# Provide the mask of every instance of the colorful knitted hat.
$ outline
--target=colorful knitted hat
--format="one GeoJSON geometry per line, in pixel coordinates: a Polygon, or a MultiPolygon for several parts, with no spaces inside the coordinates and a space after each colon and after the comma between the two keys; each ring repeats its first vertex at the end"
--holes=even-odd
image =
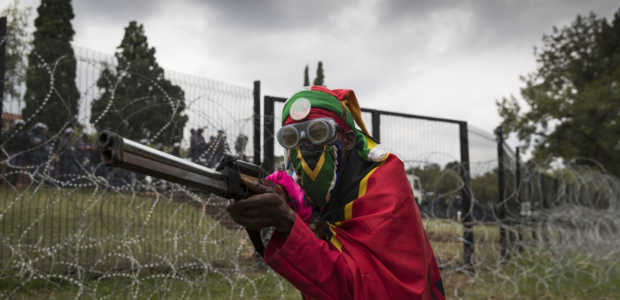
{"type": "Polygon", "coordinates": [[[296,93],[287,100],[282,111],[282,125],[290,123],[313,119],[317,116],[326,115],[332,118],[343,127],[352,129],[356,136],[356,144],[354,149],[361,158],[373,161],[381,161],[387,153],[380,148],[377,143],[370,136],[361,116],[361,110],[354,92],[347,89],[339,89],[331,90],[321,86],[312,86],[307,90],[303,90],[296,93]]]}

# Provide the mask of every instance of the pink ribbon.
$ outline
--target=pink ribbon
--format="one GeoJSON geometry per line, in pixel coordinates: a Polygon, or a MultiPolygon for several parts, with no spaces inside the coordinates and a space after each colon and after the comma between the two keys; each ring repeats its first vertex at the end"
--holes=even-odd
{"type": "Polygon", "coordinates": [[[312,215],[312,208],[306,204],[304,199],[305,193],[301,187],[295,182],[296,181],[283,170],[278,170],[267,176],[265,179],[274,183],[278,184],[284,188],[289,196],[291,200],[288,204],[292,208],[296,211],[299,216],[307,223],[310,219],[312,215]],[[290,202],[294,201],[294,203],[290,202]]]}

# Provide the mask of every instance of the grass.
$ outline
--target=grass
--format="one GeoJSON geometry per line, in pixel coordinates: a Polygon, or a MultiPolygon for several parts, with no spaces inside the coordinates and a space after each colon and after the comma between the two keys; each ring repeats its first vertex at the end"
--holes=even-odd
{"type": "MultiPolygon", "coordinates": [[[[423,223],[432,247],[440,265],[444,265],[448,267],[462,264],[463,252],[463,225],[455,221],[442,219],[424,219],[423,223]]],[[[486,265],[496,264],[499,260],[499,226],[495,224],[476,224],[473,229],[474,231],[474,244],[476,256],[479,263],[486,265]]]]}
{"type": "Polygon", "coordinates": [[[300,293],[287,282],[271,272],[243,274],[228,274],[211,272],[203,274],[196,274],[187,278],[183,278],[161,275],[135,279],[120,277],[114,277],[89,281],[81,287],[61,278],[52,278],[44,280],[31,280],[21,287],[21,283],[10,279],[0,280],[0,291],[5,291],[3,295],[15,299],[67,299],[79,297],[85,298],[126,299],[132,298],[139,299],[258,299],[300,299],[300,293]]]}
{"type": "MultiPolygon", "coordinates": [[[[159,194],[160,198],[144,195],[113,191],[47,188],[16,190],[0,185],[0,298],[23,299],[64,299],[68,298],[145,299],[300,299],[299,293],[290,284],[252,257],[252,249],[243,230],[229,224],[221,206],[211,206],[206,215],[196,202],[181,201],[177,195],[159,194]]],[[[524,253],[504,264],[499,258],[499,227],[493,224],[475,224],[474,229],[477,273],[473,276],[458,271],[463,255],[462,224],[448,220],[425,219],[424,225],[435,253],[440,262],[446,292],[451,299],[609,299],[620,293],[620,256],[597,260],[577,252],[558,253],[539,247],[527,247],[524,253]]],[[[525,242],[533,242],[530,230],[524,229],[525,242]]]]}
{"type": "Polygon", "coordinates": [[[454,298],[469,299],[608,299],[616,299],[620,292],[620,256],[616,256],[615,261],[590,261],[586,264],[580,264],[584,257],[564,254],[561,258],[562,263],[558,264],[558,258],[551,258],[549,253],[539,253],[527,252],[500,268],[490,271],[480,272],[473,277],[460,273],[449,273],[444,279],[446,289],[454,298]]]}
{"type": "Polygon", "coordinates": [[[0,256],[3,261],[10,260],[12,256],[25,254],[39,256],[50,251],[71,253],[71,257],[78,257],[81,264],[94,264],[106,268],[111,265],[117,267],[123,262],[113,258],[103,262],[99,259],[103,253],[131,252],[132,257],[143,264],[148,264],[153,257],[168,257],[174,259],[181,257],[206,257],[210,260],[219,260],[224,264],[242,245],[239,241],[245,239],[245,233],[238,228],[221,226],[219,222],[224,216],[223,212],[216,212],[211,215],[204,214],[197,205],[187,202],[176,201],[173,197],[147,197],[136,194],[117,193],[106,191],[91,191],[42,188],[38,190],[28,190],[20,191],[5,189],[1,190],[0,207],[2,214],[0,221],[0,232],[5,240],[4,245],[8,244],[16,248],[11,251],[5,247],[0,248],[0,256]]]}
{"type": "Polygon", "coordinates": [[[608,252],[612,256],[602,257],[582,249],[578,251],[556,250],[536,244],[530,228],[523,228],[523,241],[526,246],[521,254],[513,253],[514,258],[506,262],[500,259],[499,226],[492,224],[478,224],[474,226],[476,271],[473,276],[452,268],[453,266],[461,264],[463,247],[462,237],[463,231],[461,224],[450,220],[426,219],[424,225],[435,253],[441,264],[447,267],[442,273],[444,286],[449,298],[462,299],[616,299],[620,292],[620,253],[616,249],[608,252]]]}

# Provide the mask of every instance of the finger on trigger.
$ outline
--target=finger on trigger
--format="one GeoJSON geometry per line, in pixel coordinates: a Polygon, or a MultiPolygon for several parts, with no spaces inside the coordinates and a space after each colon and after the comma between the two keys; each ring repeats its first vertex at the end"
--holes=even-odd
{"type": "Polygon", "coordinates": [[[252,193],[266,193],[274,191],[271,187],[262,183],[257,181],[255,182],[247,181],[242,182],[245,184],[252,193]]]}

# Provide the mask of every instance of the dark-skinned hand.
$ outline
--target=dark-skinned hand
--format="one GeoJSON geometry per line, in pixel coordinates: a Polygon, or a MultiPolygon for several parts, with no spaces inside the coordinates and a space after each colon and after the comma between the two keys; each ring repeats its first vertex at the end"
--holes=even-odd
{"type": "Polygon", "coordinates": [[[260,184],[245,184],[256,195],[237,201],[228,206],[227,210],[235,222],[251,230],[259,230],[265,227],[274,226],[277,231],[287,235],[290,231],[294,223],[296,215],[294,211],[289,207],[286,200],[287,198],[286,194],[279,185],[268,186],[260,184]]]}

